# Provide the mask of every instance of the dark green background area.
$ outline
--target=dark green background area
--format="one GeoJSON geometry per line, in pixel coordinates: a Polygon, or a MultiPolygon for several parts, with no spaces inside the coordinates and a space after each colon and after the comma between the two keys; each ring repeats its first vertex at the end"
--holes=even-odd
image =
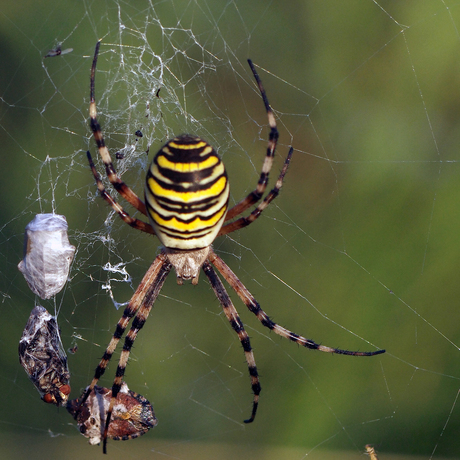
{"type": "MultiPolygon", "coordinates": [[[[152,401],[160,424],[140,440],[108,443],[111,458],[361,459],[365,444],[375,444],[382,458],[460,458],[459,358],[460,152],[460,1],[234,1],[16,2],[6,0],[0,13],[0,141],[2,156],[2,184],[0,248],[1,375],[0,440],[3,458],[97,458],[102,450],[88,445],[65,410],[43,404],[18,362],[17,345],[35,300],[16,266],[21,258],[24,228],[35,213],[56,211],[67,216],[71,242],[78,247],[67,288],[53,301],[39,301],[53,313],[56,305],[65,349],[78,344],[78,353],[69,356],[73,398],[87,385],[120,316],[103,286],[108,276],[101,266],[124,262],[132,283],[111,282],[116,301],[127,301],[158,251],[158,241],[129,228],[116,218],[105,224],[110,208],[96,195],[94,182],[86,162],[86,149],[96,152],[87,122],[91,57],[97,39],[103,38],[96,85],[101,123],[112,155],[127,142],[135,144],[134,132],[141,127],[144,135],[123,179],[141,196],[147,149],[151,144],[149,159],[169,136],[188,130],[208,140],[222,154],[231,180],[233,204],[256,185],[266,146],[267,119],[245,60],[249,57],[256,63],[278,120],[280,140],[270,186],[291,144],[296,151],[281,194],[259,220],[247,229],[217,240],[213,245],[276,322],[324,345],[360,351],[386,348],[387,354],[371,358],[338,356],[305,350],[266,331],[233,293],[234,302],[251,337],[262,385],[260,408],[254,425],[243,425],[251,409],[250,384],[241,346],[204,277],[198,286],[178,286],[171,275],[135,345],[125,379],[130,387],[152,401]],[[151,51],[169,60],[159,99],[155,96],[158,71],[146,79],[145,70],[158,64],[151,51]],[[74,52],[53,58],[42,58],[59,40],[74,52]],[[141,71],[134,66],[144,39],[136,31],[145,32],[146,50],[141,71]],[[122,44],[126,65],[121,65],[118,44],[122,44]],[[150,119],[145,118],[147,101],[150,105],[150,119]]],[[[116,367],[113,362],[101,383],[110,387],[116,367]]]]}

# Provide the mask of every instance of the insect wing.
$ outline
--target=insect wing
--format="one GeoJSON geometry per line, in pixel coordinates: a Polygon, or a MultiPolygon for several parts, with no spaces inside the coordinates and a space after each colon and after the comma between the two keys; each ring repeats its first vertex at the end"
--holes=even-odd
{"type": "Polygon", "coordinates": [[[54,57],[67,54],[73,51],[73,48],[70,48],[63,50],[62,51],[61,44],[59,44],[53,49],[49,50],[47,54],[44,56],[45,58],[50,57],[54,57]]]}

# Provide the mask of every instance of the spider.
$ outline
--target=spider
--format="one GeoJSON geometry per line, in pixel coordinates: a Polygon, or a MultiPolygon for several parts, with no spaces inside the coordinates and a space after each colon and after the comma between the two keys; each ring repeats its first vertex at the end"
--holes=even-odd
{"type": "Polygon", "coordinates": [[[202,268],[232,327],[237,334],[243,348],[250,376],[253,394],[252,413],[245,423],[252,423],[256,415],[261,387],[249,337],[233,304],[214,268],[221,274],[247,307],[263,325],[277,334],[307,348],[330,353],[359,356],[372,356],[386,352],[382,350],[369,352],[349,351],[325,346],[287,330],[270,319],[253,296],[221,258],[214,252],[211,246],[215,238],[243,228],[254,222],[279,193],[293,153],[293,147],[289,149],[275,186],[248,216],[240,216],[261,200],[266,189],[278,138],[276,121],[260,79],[252,61],[248,61],[265,106],[270,130],[266,154],[256,188],[232,208],[228,209],[229,185],[224,166],[214,149],[204,140],[196,136],[183,134],[167,142],[155,156],[147,172],[144,203],[120,178],[115,170],[98,122],[95,98],[95,74],[100,42],[98,40],[91,69],[90,88],[90,125],[109,180],[117,192],[138,211],[148,217],[150,223],[131,217],[106,190],[92,160],[90,152],[86,154],[100,194],[129,226],[157,236],[163,247],[144,276],[117,325],[112,338],[95,372],[94,378],[82,397],[83,404],[103,374],[130,320],[134,318],[131,327],[126,336],[112,388],[112,397],[108,411],[103,436],[103,453],[107,448],[107,435],[115,400],[120,389],[131,349],[139,331],[143,327],[169,272],[174,267],[179,285],[189,279],[196,286],[202,268]]]}

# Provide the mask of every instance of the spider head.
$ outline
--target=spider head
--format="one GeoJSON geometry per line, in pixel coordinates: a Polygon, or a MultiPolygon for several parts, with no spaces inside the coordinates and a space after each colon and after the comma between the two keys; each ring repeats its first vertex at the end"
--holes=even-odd
{"type": "Polygon", "coordinates": [[[189,251],[177,250],[169,248],[164,248],[164,252],[176,271],[177,281],[179,285],[183,285],[183,280],[191,280],[194,285],[198,284],[199,272],[209,253],[210,248],[209,246],[202,249],[190,250],[189,251]]]}

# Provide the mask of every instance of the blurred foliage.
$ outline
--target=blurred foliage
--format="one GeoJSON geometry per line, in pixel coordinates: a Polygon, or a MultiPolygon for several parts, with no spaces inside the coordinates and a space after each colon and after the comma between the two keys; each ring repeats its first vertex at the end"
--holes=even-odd
{"type": "MultiPolygon", "coordinates": [[[[68,287],[55,302],[42,302],[51,312],[57,307],[65,348],[78,344],[78,353],[69,356],[74,398],[90,381],[119,316],[103,286],[108,277],[101,266],[125,261],[133,283],[112,283],[117,301],[127,300],[157,251],[159,243],[115,220],[106,230],[107,204],[95,198],[95,187],[86,163],[85,150],[96,151],[87,124],[90,65],[96,39],[104,38],[97,77],[97,97],[101,99],[101,122],[112,154],[133,134],[125,123],[137,124],[159,143],[150,148],[150,158],[170,133],[191,129],[217,147],[226,162],[235,202],[255,187],[266,145],[266,117],[245,61],[250,56],[257,65],[279,123],[280,139],[274,177],[291,143],[296,151],[281,194],[261,218],[250,227],[213,245],[275,321],[322,344],[341,348],[367,350],[386,348],[387,354],[373,358],[334,356],[303,350],[268,333],[235,297],[235,303],[251,336],[263,388],[258,417],[252,426],[242,425],[250,410],[250,386],[241,347],[204,278],[199,285],[178,287],[172,275],[136,343],[126,377],[130,387],[152,401],[160,424],[140,440],[109,444],[109,455],[191,458],[334,458],[333,450],[342,458],[362,458],[365,443],[376,444],[381,459],[410,455],[459,458],[460,417],[457,402],[460,375],[456,359],[460,341],[458,264],[460,252],[459,173],[460,115],[460,4],[455,1],[382,2],[325,0],[284,1],[184,1],[16,2],[5,0],[0,15],[0,79],[1,141],[3,157],[0,253],[0,306],[4,319],[0,341],[2,348],[2,449],[13,458],[51,458],[81,458],[101,453],[80,436],[66,411],[43,404],[17,362],[17,344],[35,300],[15,265],[21,260],[24,227],[38,211],[65,213],[78,251],[68,287]],[[117,44],[137,46],[132,30],[145,31],[145,40],[159,55],[179,50],[169,69],[186,85],[176,84],[179,105],[170,104],[173,85],[160,89],[160,100],[150,110],[161,110],[162,122],[152,127],[145,119],[145,103],[138,102],[149,92],[134,67],[120,65],[117,44]],[[44,59],[46,53],[60,42],[73,53],[44,59]],[[138,101],[134,111],[128,111],[129,101],[138,101]]],[[[145,160],[133,163],[123,178],[141,195],[145,160]]],[[[115,367],[113,362],[102,383],[110,387],[115,367]]]]}

